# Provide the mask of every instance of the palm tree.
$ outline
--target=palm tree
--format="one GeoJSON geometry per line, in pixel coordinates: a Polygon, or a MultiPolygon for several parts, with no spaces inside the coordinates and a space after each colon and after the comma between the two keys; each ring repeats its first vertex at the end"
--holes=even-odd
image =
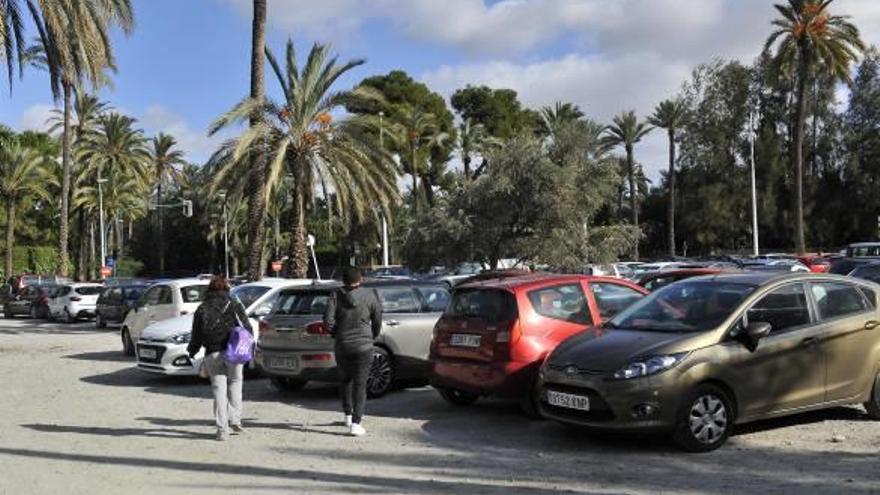
{"type": "Polygon", "coordinates": [[[806,90],[809,79],[821,75],[850,84],[850,66],[865,48],[857,27],[848,20],[848,16],[832,16],[828,9],[833,0],[788,0],[788,5],[776,3],[775,7],[782,17],[771,22],[777,28],[766,41],[765,52],[778,42],[775,62],[785,73],[796,78],[795,88],[797,101],[795,106],[792,162],[796,175],[796,249],[799,254],[806,251],[805,241],[803,199],[803,146],[806,115],[806,90]]]}
{"type": "Polygon", "coordinates": [[[0,144],[0,196],[5,201],[7,223],[6,234],[6,241],[5,272],[6,276],[12,276],[15,221],[16,209],[20,201],[27,196],[32,196],[42,199],[49,199],[51,194],[47,186],[50,182],[50,174],[46,171],[51,164],[50,158],[36,150],[22,146],[16,139],[9,140],[5,139],[0,144]]]}
{"type": "MultiPolygon", "coordinates": [[[[626,154],[627,173],[629,181],[631,214],[633,225],[638,229],[639,221],[637,202],[638,192],[636,188],[636,177],[634,153],[634,146],[645,136],[654,129],[645,122],[639,122],[634,111],[628,111],[614,117],[612,126],[607,127],[604,142],[608,149],[623,144],[626,154]]],[[[638,242],[635,242],[634,259],[639,260],[638,242]]]]}
{"type": "MultiPolygon", "coordinates": [[[[78,158],[84,166],[80,169],[77,179],[77,187],[90,187],[104,180],[108,181],[107,187],[108,195],[114,194],[111,189],[130,179],[143,186],[150,183],[146,166],[150,157],[142,132],[134,127],[135,119],[115,112],[111,112],[101,116],[97,130],[86,136],[78,153],[78,158]]],[[[149,191],[145,187],[144,192],[149,191]]],[[[101,259],[102,264],[106,261],[101,259]]]]}
{"type": "MultiPolygon", "coordinates": [[[[251,280],[260,280],[265,270],[263,257],[265,233],[263,226],[265,218],[265,206],[267,195],[266,186],[266,152],[259,146],[255,146],[251,155],[250,186],[251,191],[248,202],[249,235],[251,242],[250,251],[248,255],[248,275],[251,280]]],[[[251,59],[251,83],[250,98],[256,101],[262,101],[265,95],[264,66],[266,14],[267,4],[266,0],[253,0],[252,42],[251,59]]],[[[249,124],[252,129],[259,126],[261,115],[257,113],[251,117],[249,124]]]]}
{"type": "MultiPolygon", "coordinates": [[[[264,184],[267,198],[285,176],[290,175],[294,182],[291,188],[293,216],[287,272],[297,277],[305,277],[308,269],[308,252],[306,242],[306,211],[314,201],[316,186],[333,191],[332,199],[338,212],[347,219],[353,215],[359,218],[376,213],[377,207],[390,219],[390,204],[397,199],[396,175],[393,162],[385,151],[378,150],[360,128],[345,121],[336,123],[330,115],[348,100],[367,97],[367,91],[357,88],[351,91],[335,92],[330,89],[340,76],[365,62],[358,59],[340,65],[335,58],[328,59],[329,46],[314,44],[302,70],[297,63],[293,41],[287,41],[285,69],[281,67],[272,52],[267,49],[267,57],[285,98],[280,104],[270,100],[246,99],[217,120],[209,129],[212,134],[224,127],[242,122],[256,115],[261,117],[255,126],[250,127],[239,138],[227,141],[210,160],[216,168],[214,184],[222,184],[228,176],[246,166],[244,158],[256,148],[265,147],[270,151],[264,184]]],[[[261,228],[266,228],[261,219],[261,228]]]]}
{"type": "Polygon", "coordinates": [[[49,73],[52,93],[56,101],[63,98],[64,106],[64,128],[62,138],[62,181],[59,241],[59,272],[67,274],[68,261],[69,209],[72,144],[70,123],[72,95],[86,82],[97,88],[107,81],[105,70],[116,70],[108,29],[112,26],[119,26],[128,34],[133,29],[134,21],[130,0],[71,0],[61,1],[39,0],[5,0],[0,3],[0,41],[3,45],[11,84],[11,78],[16,58],[21,71],[25,56],[25,45],[23,41],[23,8],[27,8],[36,28],[42,53],[41,57],[49,73]]]}
{"type": "Polygon", "coordinates": [[[541,120],[541,126],[539,130],[541,135],[548,136],[553,134],[560,125],[581,120],[585,115],[578,106],[572,103],[568,103],[556,102],[553,107],[547,106],[543,107],[540,112],[541,120]]]}
{"type": "Polygon", "coordinates": [[[175,166],[186,164],[182,151],[174,148],[177,143],[173,137],[164,133],[160,133],[150,141],[151,147],[149,154],[149,163],[153,170],[153,180],[156,189],[157,205],[156,212],[158,228],[158,245],[159,272],[164,273],[164,265],[163,216],[162,199],[163,185],[179,183],[181,179],[181,173],[175,166]]]}
{"type": "Polygon", "coordinates": [[[666,100],[658,104],[653,115],[649,118],[649,122],[655,126],[667,130],[669,147],[668,182],[668,210],[667,214],[668,236],[668,251],[670,256],[675,256],[676,252],[675,243],[675,213],[676,181],[675,165],[676,155],[676,131],[682,127],[686,116],[687,109],[685,103],[680,99],[666,100]]]}
{"type": "MultiPolygon", "coordinates": [[[[467,181],[475,177],[471,170],[471,164],[475,155],[484,153],[489,149],[500,146],[500,140],[488,134],[485,128],[482,124],[472,124],[471,119],[467,119],[460,125],[458,135],[459,143],[459,147],[463,164],[463,176],[467,181]]],[[[483,160],[485,164],[485,156],[483,160]]]]}

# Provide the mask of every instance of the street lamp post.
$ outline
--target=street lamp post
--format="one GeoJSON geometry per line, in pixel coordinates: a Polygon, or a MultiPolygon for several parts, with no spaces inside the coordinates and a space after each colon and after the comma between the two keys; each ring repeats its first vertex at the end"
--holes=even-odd
{"type": "Polygon", "coordinates": [[[223,199],[222,211],[224,230],[223,234],[224,242],[224,268],[225,278],[229,279],[229,256],[228,233],[227,201],[227,194],[225,191],[220,191],[217,196],[223,199]]]}
{"type": "Polygon", "coordinates": [[[100,243],[101,265],[102,269],[106,264],[106,253],[104,221],[103,199],[102,184],[108,181],[106,179],[102,179],[100,175],[100,170],[99,168],[97,182],[99,206],[99,221],[100,243]]]}
{"type": "MultiPolygon", "coordinates": [[[[381,216],[382,230],[382,252],[383,266],[389,266],[390,264],[388,240],[388,235],[387,220],[383,212],[381,216]]],[[[384,155],[384,129],[383,122],[384,112],[380,111],[378,114],[379,118],[379,133],[380,155],[384,155]]]]}
{"type": "Polygon", "coordinates": [[[749,116],[750,155],[751,193],[751,204],[753,244],[753,256],[759,256],[759,241],[758,224],[757,201],[756,180],[755,157],[755,137],[756,131],[754,125],[754,111],[749,116]]]}

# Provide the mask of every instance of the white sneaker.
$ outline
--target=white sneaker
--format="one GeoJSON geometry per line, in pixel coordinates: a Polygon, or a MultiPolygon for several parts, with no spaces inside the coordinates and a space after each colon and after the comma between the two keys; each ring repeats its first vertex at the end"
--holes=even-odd
{"type": "Polygon", "coordinates": [[[359,437],[364,435],[366,434],[366,430],[359,424],[355,423],[353,423],[350,428],[350,435],[355,437],[359,437]]]}
{"type": "Polygon", "coordinates": [[[345,415],[345,419],[344,423],[347,428],[351,428],[353,421],[352,415],[345,415]]]}

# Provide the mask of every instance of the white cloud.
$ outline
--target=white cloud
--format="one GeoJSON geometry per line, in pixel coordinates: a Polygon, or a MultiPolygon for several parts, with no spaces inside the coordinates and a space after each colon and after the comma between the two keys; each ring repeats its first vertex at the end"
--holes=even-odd
{"type": "Polygon", "coordinates": [[[19,129],[24,130],[42,131],[43,132],[48,131],[49,127],[48,120],[52,115],[52,111],[55,107],[49,104],[35,104],[25,109],[19,122],[19,129]]]}
{"type": "Polygon", "coordinates": [[[149,136],[161,132],[171,135],[177,140],[179,148],[184,151],[188,160],[198,164],[204,163],[229,134],[219,133],[213,136],[208,136],[206,130],[200,129],[193,129],[184,118],[161,105],[152,105],[146,109],[139,121],[149,136]]]}

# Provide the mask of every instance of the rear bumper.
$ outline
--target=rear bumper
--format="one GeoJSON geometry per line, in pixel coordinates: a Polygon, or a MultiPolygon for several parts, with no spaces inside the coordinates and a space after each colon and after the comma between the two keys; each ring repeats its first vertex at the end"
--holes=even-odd
{"type": "Polygon", "coordinates": [[[70,315],[79,318],[91,318],[95,316],[96,312],[96,305],[74,304],[69,304],[66,308],[70,315]]]}
{"type": "Polygon", "coordinates": [[[431,364],[431,384],[437,388],[452,388],[485,395],[496,395],[512,398],[519,398],[528,393],[537,375],[538,363],[509,362],[483,363],[466,360],[446,359],[435,358],[431,364]]]}
{"type": "Polygon", "coordinates": [[[334,382],[338,380],[337,367],[334,352],[326,350],[314,350],[300,351],[265,349],[257,345],[254,359],[264,375],[281,377],[294,378],[307,381],[334,382]]]}

